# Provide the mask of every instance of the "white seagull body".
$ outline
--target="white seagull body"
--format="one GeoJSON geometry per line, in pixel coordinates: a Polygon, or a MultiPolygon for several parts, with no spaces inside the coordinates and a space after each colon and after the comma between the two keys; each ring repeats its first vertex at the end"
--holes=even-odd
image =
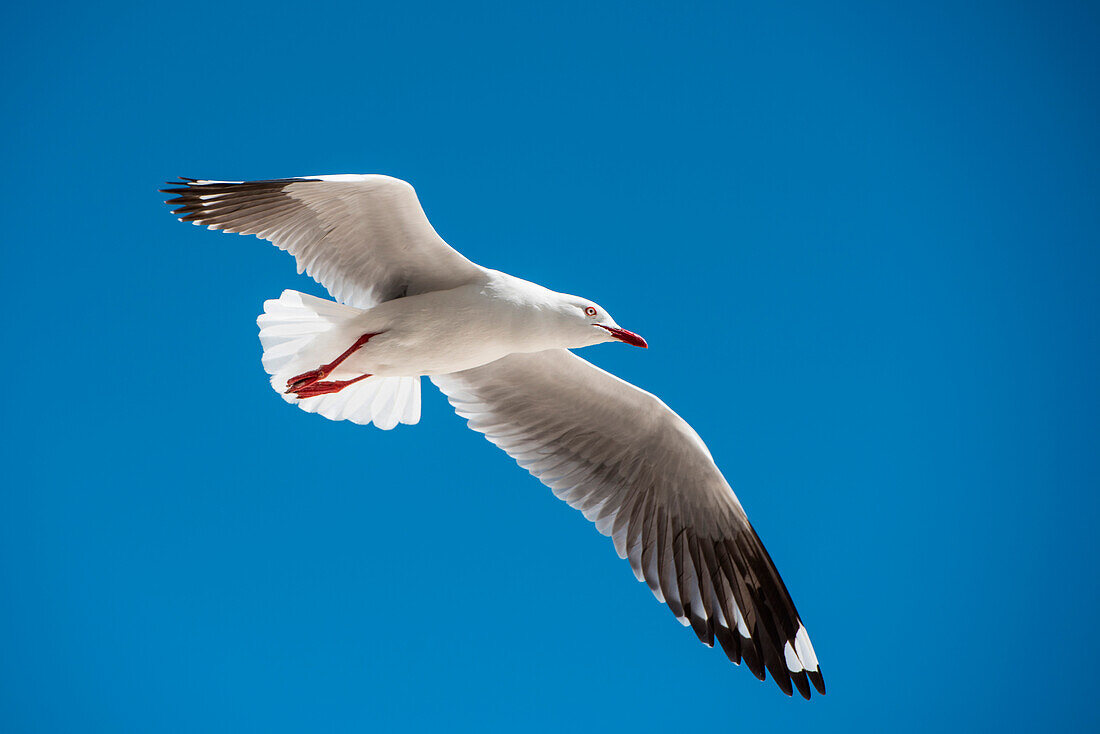
{"type": "Polygon", "coordinates": [[[644,339],[622,328],[597,304],[476,265],[447,245],[431,227],[410,184],[382,175],[333,175],[265,181],[233,182],[184,179],[166,191],[182,220],[229,232],[258,235],[286,251],[337,300],[331,301],[288,290],[266,304],[259,321],[264,366],[277,393],[307,411],[386,429],[420,420],[420,376],[429,375],[461,416],[608,535],[641,581],[710,647],[716,639],[733,663],[744,662],[763,681],[766,669],[789,696],[793,685],[808,699],[811,683],[822,694],[825,690],[816,655],[783,582],[730,487],[695,431],[656,397],[605,372],[567,350],[615,340],[644,347],[644,339]]]}

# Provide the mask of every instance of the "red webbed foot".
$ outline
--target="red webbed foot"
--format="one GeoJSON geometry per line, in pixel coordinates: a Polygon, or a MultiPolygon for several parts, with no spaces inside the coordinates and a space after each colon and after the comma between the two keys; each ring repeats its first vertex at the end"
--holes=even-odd
{"type": "Polygon", "coordinates": [[[285,394],[295,392],[299,389],[308,385],[315,383],[324,378],[327,374],[323,369],[314,369],[301,374],[288,380],[287,387],[285,394]]]}
{"type": "Polygon", "coordinates": [[[352,379],[336,381],[319,381],[315,379],[297,388],[292,388],[288,387],[287,394],[293,393],[299,399],[304,399],[338,392],[351,385],[371,376],[370,374],[365,374],[352,379]]]}
{"type": "Polygon", "coordinates": [[[356,351],[368,343],[371,338],[378,335],[378,333],[369,333],[363,335],[344,352],[331,362],[323,365],[316,369],[305,372],[288,380],[287,387],[284,394],[296,393],[300,397],[310,397],[314,395],[303,395],[299,392],[305,388],[320,384],[328,386],[325,391],[314,393],[319,395],[338,391],[344,387],[371,375],[366,375],[350,380],[319,383],[319,381],[330,375],[338,366],[356,351]]]}

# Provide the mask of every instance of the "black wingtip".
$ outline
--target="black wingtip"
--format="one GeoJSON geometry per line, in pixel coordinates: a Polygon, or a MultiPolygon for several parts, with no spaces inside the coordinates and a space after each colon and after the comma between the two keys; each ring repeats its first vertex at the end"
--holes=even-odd
{"type": "Polygon", "coordinates": [[[172,188],[157,189],[161,193],[170,193],[177,194],[189,192],[191,188],[190,185],[199,179],[184,177],[180,176],[177,180],[170,180],[163,183],[167,186],[172,188]]]}
{"type": "Polygon", "coordinates": [[[792,673],[791,678],[801,696],[806,700],[810,700],[811,696],[810,685],[805,671],[800,671],[796,673],[792,673]]]}
{"type": "Polygon", "coordinates": [[[776,675],[773,670],[772,678],[784,693],[788,696],[793,696],[793,689],[790,677],[783,675],[776,675]]]}
{"type": "Polygon", "coordinates": [[[198,179],[180,176],[174,179],[168,180],[164,182],[166,185],[173,186],[187,185],[188,183],[192,183],[197,181],[198,179]]]}
{"type": "Polygon", "coordinates": [[[807,671],[808,677],[819,694],[824,695],[826,694],[826,688],[822,674],[819,669],[815,671],[807,671]]]}
{"type": "Polygon", "coordinates": [[[758,649],[755,640],[746,637],[742,642],[741,652],[742,658],[748,667],[750,671],[758,680],[765,681],[765,669],[758,649]]]}
{"type": "Polygon", "coordinates": [[[728,659],[735,664],[740,665],[741,661],[741,646],[734,634],[728,629],[717,625],[714,630],[716,638],[728,659]]]}

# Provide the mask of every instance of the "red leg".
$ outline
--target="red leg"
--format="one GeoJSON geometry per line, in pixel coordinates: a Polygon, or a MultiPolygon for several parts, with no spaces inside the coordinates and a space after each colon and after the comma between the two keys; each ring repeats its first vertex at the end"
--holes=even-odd
{"type": "Polygon", "coordinates": [[[338,392],[352,384],[371,376],[370,374],[365,374],[358,377],[351,379],[339,381],[315,381],[292,390],[288,389],[288,393],[293,392],[299,399],[303,399],[338,392]]]}
{"type": "Polygon", "coordinates": [[[286,393],[296,392],[303,387],[317,382],[328,376],[338,366],[356,351],[366,345],[371,338],[378,335],[378,333],[372,333],[363,335],[349,348],[330,363],[322,365],[317,369],[308,371],[290,379],[288,383],[286,393]]]}

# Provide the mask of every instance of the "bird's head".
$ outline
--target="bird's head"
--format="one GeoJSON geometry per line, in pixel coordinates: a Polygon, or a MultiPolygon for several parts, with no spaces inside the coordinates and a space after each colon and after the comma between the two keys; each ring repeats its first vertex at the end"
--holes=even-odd
{"type": "Polygon", "coordinates": [[[620,341],[637,347],[648,348],[647,342],[639,335],[620,327],[605,309],[590,300],[572,296],[564,296],[559,303],[557,310],[560,315],[562,325],[568,332],[570,339],[577,341],[570,348],[582,347],[612,341],[620,341]]]}

